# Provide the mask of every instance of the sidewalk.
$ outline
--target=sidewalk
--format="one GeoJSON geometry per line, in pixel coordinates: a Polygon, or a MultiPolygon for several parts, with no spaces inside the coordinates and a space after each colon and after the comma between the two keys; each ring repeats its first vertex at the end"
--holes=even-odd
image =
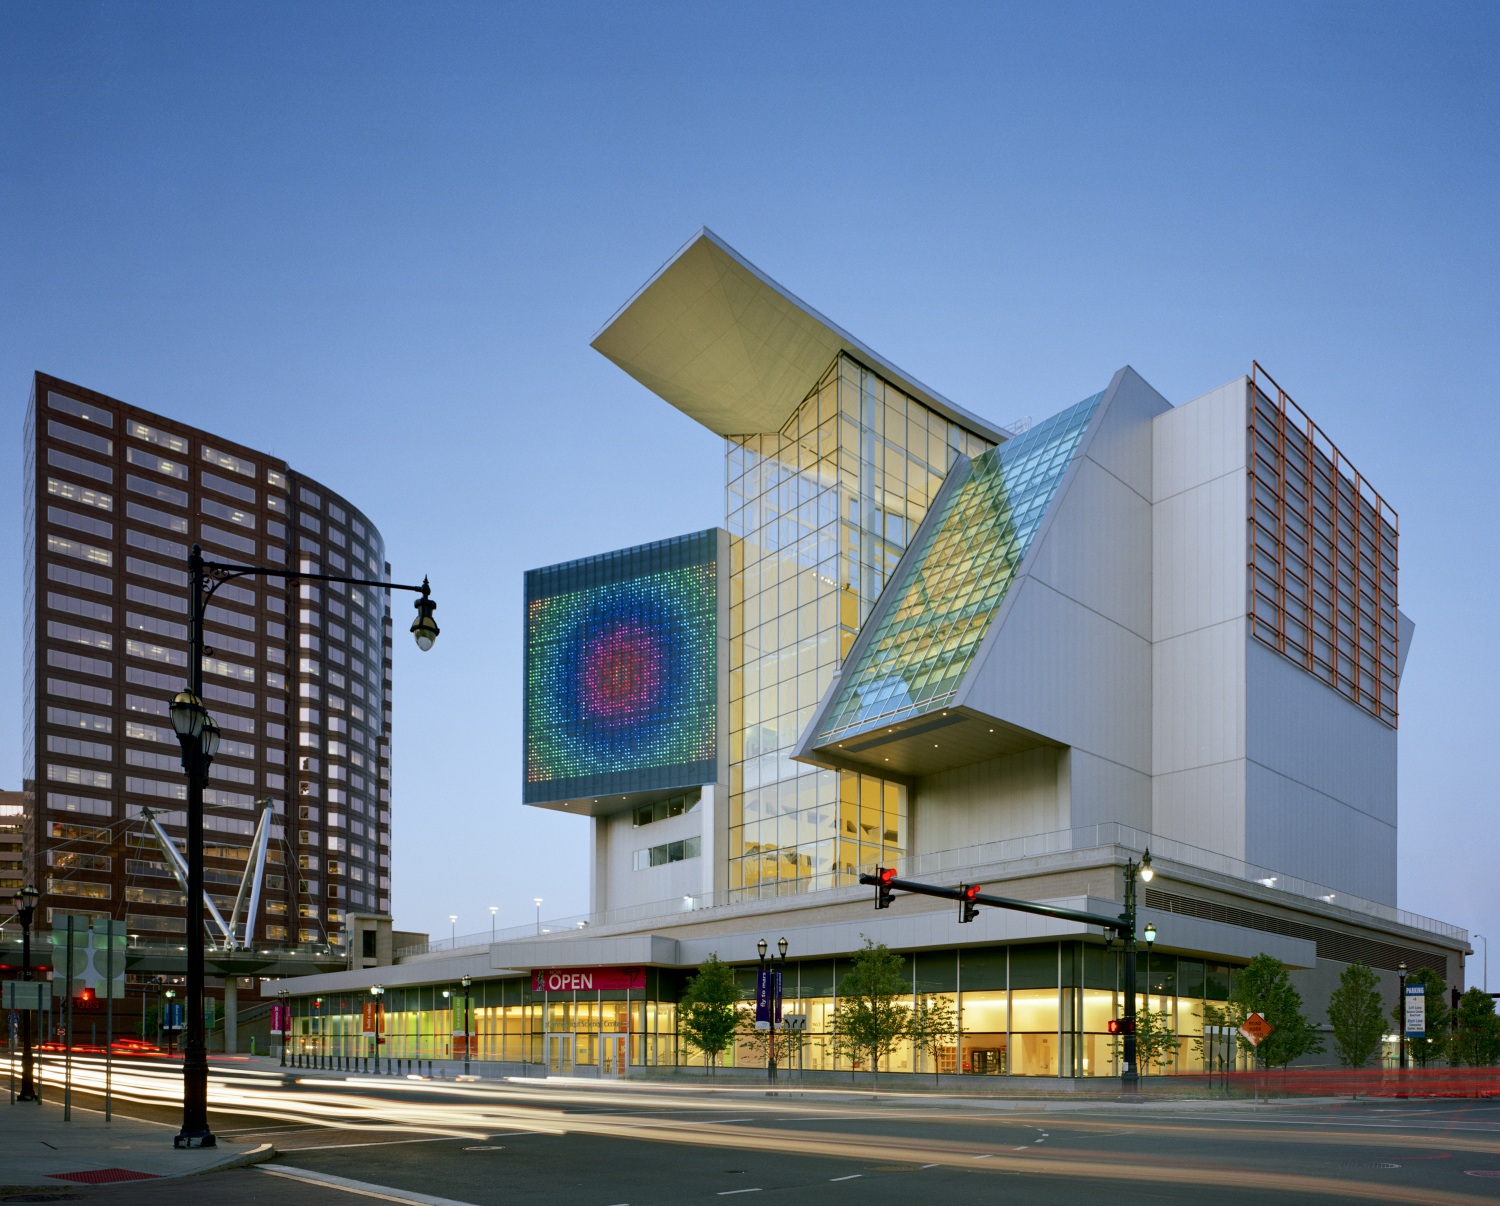
{"type": "Polygon", "coordinates": [[[215,1148],[173,1149],[174,1125],[115,1117],[107,1124],[102,1113],[73,1106],[71,1122],[63,1122],[61,1104],[16,1103],[0,1106],[0,1186],[97,1184],[199,1174],[269,1160],[275,1153],[272,1144],[221,1143],[215,1148]]]}

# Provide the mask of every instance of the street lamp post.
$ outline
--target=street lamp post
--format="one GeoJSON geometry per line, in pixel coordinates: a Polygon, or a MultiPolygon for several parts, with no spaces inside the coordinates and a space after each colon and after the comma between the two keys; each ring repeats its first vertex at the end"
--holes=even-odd
{"type": "Polygon", "coordinates": [[[457,915],[450,915],[450,944],[451,948],[456,948],[456,927],[457,915]]]}
{"type": "Polygon", "coordinates": [[[201,701],[205,650],[203,626],[207,607],[216,590],[226,582],[246,576],[321,581],[418,593],[414,606],[418,614],[410,629],[420,649],[429,650],[440,632],[432,616],[435,609],[427,579],[419,587],[369,579],[206,561],[198,544],[189,553],[189,647],[187,688],[173,698],[170,709],[172,724],[182,747],[182,764],[187,776],[187,919],[186,1034],[184,1044],[183,1124],[173,1143],[175,1147],[216,1147],[207,1116],[208,1066],[203,1012],[204,996],[203,901],[204,863],[203,840],[203,797],[209,766],[219,746],[220,730],[201,701]]]}
{"type": "Polygon", "coordinates": [[[491,916],[492,934],[492,944],[495,940],[495,933],[496,917],[498,910],[498,906],[489,906],[489,912],[491,916]]]}
{"type": "Polygon", "coordinates": [[[768,1080],[775,1081],[777,1077],[776,1026],[781,999],[779,979],[783,973],[788,949],[788,940],[783,936],[777,943],[780,965],[768,970],[768,944],[764,939],[758,940],[757,947],[763,981],[766,985],[768,1027],[768,1058],[767,1062],[768,1080]]]}
{"type": "Polygon", "coordinates": [[[379,984],[370,985],[369,991],[374,1000],[371,1053],[372,1059],[378,1073],[379,1044],[380,1040],[382,1004],[381,998],[386,990],[379,984]]]}
{"type": "Polygon", "coordinates": [[[536,911],[536,932],[539,937],[541,934],[540,909],[543,902],[543,898],[538,897],[534,899],[534,904],[536,911]]]}
{"type": "MultiPolygon", "coordinates": [[[[1125,1009],[1121,1075],[1123,1096],[1133,1097],[1138,1093],[1138,1075],[1136,1029],[1137,1008],[1136,993],[1136,879],[1149,883],[1154,876],[1149,848],[1139,862],[1127,861],[1125,872],[1125,910],[1120,916],[1124,926],[1124,980],[1125,1009]]],[[[1152,925],[1148,932],[1148,942],[1154,941],[1155,929],[1152,925]]]]}
{"type": "MultiPolygon", "coordinates": [[[[22,928],[23,964],[23,981],[29,982],[33,980],[30,953],[30,934],[39,892],[34,886],[27,884],[16,892],[14,898],[17,916],[22,928]]],[[[22,1009],[21,1014],[22,1056],[22,1083],[18,1101],[39,1101],[35,1086],[31,1026],[31,1009],[22,1009]]]]}
{"type": "Polygon", "coordinates": [[[1483,990],[1488,994],[1487,969],[1487,938],[1485,935],[1476,933],[1474,937],[1484,942],[1483,961],[1483,990]]]}
{"type": "Polygon", "coordinates": [[[1398,1030],[1399,1070],[1404,1071],[1407,1067],[1407,1056],[1405,1022],[1405,985],[1407,977],[1407,965],[1402,960],[1398,966],[1398,1008],[1397,1012],[1398,1030]]]}
{"type": "Polygon", "coordinates": [[[289,990],[283,989],[278,992],[281,1004],[281,1013],[282,1035],[280,1059],[280,1066],[285,1068],[286,1064],[287,1047],[291,1030],[291,1022],[289,1004],[289,990]]]}
{"type": "Polygon", "coordinates": [[[464,1075],[469,1075],[473,1032],[472,1027],[471,994],[472,977],[466,974],[462,977],[461,982],[464,992],[464,1075]]]}

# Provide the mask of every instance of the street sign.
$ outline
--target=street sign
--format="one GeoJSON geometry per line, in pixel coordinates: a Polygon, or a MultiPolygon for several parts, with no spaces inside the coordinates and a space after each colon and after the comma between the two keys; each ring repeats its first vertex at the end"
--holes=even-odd
{"type": "Polygon", "coordinates": [[[7,980],[0,983],[3,984],[3,998],[0,998],[0,1007],[7,1009],[42,1010],[49,1008],[51,999],[51,986],[48,982],[7,980]]]}
{"type": "Polygon", "coordinates": [[[1259,1013],[1251,1012],[1239,1029],[1238,1033],[1254,1047],[1258,1047],[1260,1043],[1272,1033],[1275,1028],[1259,1013]]]}
{"type": "Polygon", "coordinates": [[[1426,1029],[1425,1008],[1425,985],[1419,983],[1405,985],[1404,1014],[1404,1031],[1407,1038],[1425,1038],[1426,1029]]]}
{"type": "Polygon", "coordinates": [[[71,975],[69,964],[69,934],[65,925],[51,930],[53,978],[60,982],[70,982],[75,995],[88,988],[96,998],[124,999],[125,992],[126,930],[123,922],[105,918],[95,918],[90,929],[82,927],[83,917],[75,915],[71,941],[71,975]]]}
{"type": "Polygon", "coordinates": [[[785,1029],[793,1031],[807,1031],[808,1015],[801,1013],[788,1013],[782,1020],[782,1024],[785,1029]]]}

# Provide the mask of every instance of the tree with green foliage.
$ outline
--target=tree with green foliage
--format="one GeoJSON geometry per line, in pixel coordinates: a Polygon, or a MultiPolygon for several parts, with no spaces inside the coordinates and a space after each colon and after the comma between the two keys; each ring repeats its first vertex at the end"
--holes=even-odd
{"type": "Polygon", "coordinates": [[[915,1051],[933,1054],[935,1082],[938,1075],[935,1048],[939,1045],[956,1044],[958,1031],[954,1004],[948,997],[920,994],[916,998],[908,1020],[907,1036],[911,1041],[915,1051]]]}
{"type": "Polygon", "coordinates": [[[1453,1018],[1453,1028],[1449,1043],[1449,1050],[1453,1062],[1458,1065],[1466,1064],[1476,1067],[1490,1066],[1500,1060],[1500,1016],[1496,1015],[1494,999],[1478,987],[1470,987],[1460,998],[1458,1008],[1453,1018]]]}
{"type": "Polygon", "coordinates": [[[1238,1042],[1266,1067],[1286,1066],[1303,1055],[1324,1051],[1324,1044],[1317,1030],[1304,1015],[1301,996],[1293,985],[1285,968],[1272,956],[1262,953],[1236,973],[1228,1008],[1229,1024],[1239,1027],[1251,1013],[1260,1013],[1274,1029],[1257,1047],[1241,1037],[1238,1042]]]}
{"type": "Polygon", "coordinates": [[[1178,1045],[1173,1016],[1166,1011],[1144,1008],[1138,1011],[1136,1021],[1136,1047],[1138,1066],[1143,1071],[1149,1073],[1153,1066],[1158,1074],[1163,1073],[1175,1060],[1178,1045]]]}
{"type": "MultiPolygon", "coordinates": [[[[1408,1061],[1425,1069],[1429,1063],[1441,1059],[1446,1049],[1450,1019],[1450,1011],[1446,1002],[1446,986],[1442,977],[1431,968],[1420,968],[1409,973],[1406,979],[1406,987],[1421,983],[1424,988],[1425,1016],[1425,1036],[1405,1038],[1408,1061]]],[[[1404,1001],[1398,1001],[1393,1016],[1398,1033],[1403,1032],[1405,1023],[1404,1001]]]]}
{"type": "Polygon", "coordinates": [[[1348,965],[1341,974],[1338,986],[1330,996],[1328,1011],[1336,1055],[1341,1065],[1347,1068],[1363,1068],[1380,1049],[1386,1031],[1384,1009],[1377,976],[1367,965],[1358,962],[1348,965]]]}
{"type": "Polygon", "coordinates": [[[912,987],[901,957],[866,937],[864,947],[855,953],[849,970],[840,976],[836,984],[837,1001],[832,1042],[835,1052],[853,1062],[866,1058],[878,1084],[878,1063],[910,1032],[912,987]]]}
{"type": "Polygon", "coordinates": [[[733,1041],[740,1024],[742,995],[735,981],[733,969],[712,953],[696,974],[689,979],[677,1008],[678,1029],[686,1044],[704,1054],[713,1075],[716,1063],[733,1041]]]}

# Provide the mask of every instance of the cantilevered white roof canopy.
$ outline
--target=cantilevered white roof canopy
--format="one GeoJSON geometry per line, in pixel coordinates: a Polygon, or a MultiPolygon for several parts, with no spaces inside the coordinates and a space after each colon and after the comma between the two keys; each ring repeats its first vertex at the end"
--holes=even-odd
{"type": "Polygon", "coordinates": [[[727,436],[778,431],[842,350],[931,408],[991,442],[1001,443],[1010,433],[962,409],[909,376],[777,284],[707,229],[702,227],[596,334],[590,345],[665,400],[715,432],[727,436]]]}

